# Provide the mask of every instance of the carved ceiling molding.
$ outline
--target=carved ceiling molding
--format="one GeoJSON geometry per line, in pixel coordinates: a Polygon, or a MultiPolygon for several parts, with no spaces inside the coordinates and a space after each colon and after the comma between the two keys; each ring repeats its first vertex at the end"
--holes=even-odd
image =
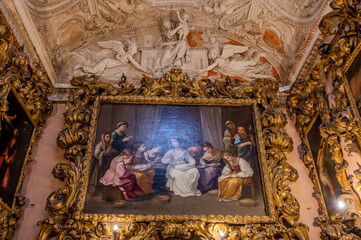
{"type": "Polygon", "coordinates": [[[316,20],[327,4],[325,4],[329,1],[314,0],[308,1],[298,1],[276,0],[262,0],[265,6],[271,10],[275,12],[275,14],[279,14],[279,16],[287,22],[298,25],[302,26],[306,25],[313,25],[316,20]],[[304,14],[309,12],[307,11],[311,9],[311,14],[304,14]],[[303,13],[297,13],[297,11],[301,11],[303,13]],[[292,5],[292,8],[287,6],[292,5]]]}
{"type": "Polygon", "coordinates": [[[306,62],[309,62],[309,58],[312,58],[312,53],[313,55],[315,51],[318,51],[317,48],[318,43],[323,42],[325,38],[325,36],[320,33],[319,28],[318,26],[321,21],[323,16],[331,10],[331,9],[328,4],[332,1],[330,0],[326,0],[327,5],[326,3],[324,6],[323,10],[320,14],[316,22],[314,23],[313,28],[304,45],[303,49],[300,50],[301,53],[299,55],[300,57],[296,59],[293,65],[293,67],[289,73],[287,82],[289,82],[291,87],[300,77],[299,76],[302,72],[306,71],[310,72],[313,64],[315,63],[315,59],[311,65],[310,65],[306,62]]]}
{"type": "MultiPolygon", "coordinates": [[[[190,28],[194,30],[200,30],[204,32],[209,31],[214,35],[222,36],[238,42],[250,47],[260,53],[264,53],[264,58],[274,67],[283,84],[285,84],[286,78],[285,72],[282,67],[282,63],[272,55],[271,56],[263,46],[263,48],[255,43],[229,32],[216,28],[205,26],[193,24],[189,24],[190,28]]],[[[153,22],[147,24],[139,25],[125,28],[111,32],[109,32],[103,35],[90,38],[93,36],[88,36],[85,43],[81,45],[80,49],[85,49],[90,47],[100,41],[104,41],[113,39],[117,37],[121,37],[125,34],[127,34],[136,36],[145,30],[157,27],[161,28],[162,22],[153,22]]],[[[63,59],[63,62],[59,64],[60,70],[64,67],[66,63],[72,56],[68,55],[67,57],[63,59]]]]}
{"type": "MultiPolygon", "coordinates": [[[[264,6],[275,12],[276,15],[280,16],[287,22],[301,26],[312,25],[319,14],[321,12],[326,1],[322,1],[312,0],[308,1],[303,4],[299,1],[291,1],[293,2],[278,0],[263,0],[262,2],[264,6]],[[311,8],[313,13],[309,14],[300,13],[295,15],[295,11],[300,10],[300,9],[308,13],[311,8]]],[[[65,12],[70,8],[80,2],[88,4],[91,4],[100,6],[102,3],[95,0],[90,1],[80,0],[70,0],[62,1],[58,0],[54,1],[42,1],[24,0],[32,14],[44,17],[48,17],[65,12]]],[[[176,1],[172,0],[167,1],[163,0],[144,0],[139,2],[141,2],[153,8],[181,7],[185,8],[196,7],[200,8],[209,4],[215,4],[211,1],[197,0],[199,1],[180,0],[176,1]]],[[[218,4],[222,5],[222,0],[218,4]]],[[[258,5],[258,2],[254,3],[258,5]]]]}
{"type": "Polygon", "coordinates": [[[318,38],[312,49],[311,53],[308,56],[302,67],[300,72],[297,76],[296,82],[302,81],[302,79],[307,79],[310,74],[312,70],[312,68],[319,59],[320,61],[319,48],[323,43],[324,39],[325,40],[323,36],[319,37],[321,38],[318,38]]]}
{"type": "Polygon", "coordinates": [[[43,1],[38,1],[24,0],[31,14],[38,16],[45,17],[50,17],[55,15],[60,14],[66,11],[83,0],[68,0],[62,1],[64,0],[59,0],[51,2],[46,1],[42,2],[43,1]]]}
{"type": "MultiPolygon", "coordinates": [[[[59,70],[64,67],[64,57],[63,53],[75,50],[62,46],[58,40],[72,30],[80,29],[73,34],[79,34],[79,39],[95,42],[97,38],[105,40],[104,33],[109,37],[132,30],[143,29],[145,25],[151,26],[160,25],[162,19],[172,16],[174,22],[175,9],[184,10],[192,16],[190,26],[197,28],[213,30],[217,28],[224,28],[222,34],[266,54],[266,59],[275,69],[284,84],[287,84],[296,72],[297,67],[305,59],[301,57],[307,52],[309,40],[313,35],[314,24],[318,22],[318,14],[324,11],[325,1],[310,0],[304,8],[313,10],[311,14],[299,14],[300,22],[296,19],[294,11],[295,5],[302,4],[300,1],[264,0],[245,2],[244,6],[241,1],[236,9],[229,10],[229,15],[215,7],[229,7],[226,0],[219,1],[159,0],[141,0],[133,2],[143,6],[141,11],[134,8],[122,9],[130,6],[129,1],[127,7],[119,2],[112,8],[106,1],[92,0],[68,0],[64,1],[56,0],[44,0],[40,1],[28,0],[16,0],[23,3],[25,11],[29,11],[28,15],[34,23],[34,29],[29,32],[35,44],[36,51],[42,56],[49,56],[50,61],[39,57],[53,82],[64,83],[70,80],[59,79],[59,70]],[[102,30],[98,31],[89,28],[102,25],[102,30]],[[252,31],[243,24],[253,24],[252,31]],[[60,32],[61,27],[66,32],[60,32]],[[262,21],[260,14],[264,14],[262,21]],[[262,25],[263,29],[257,29],[262,25]],[[307,19],[302,17],[308,15],[307,19]],[[311,20],[311,15],[315,17],[311,20]],[[47,52],[42,53],[43,49],[47,52]],[[43,47],[39,47],[42,43],[43,47]]],[[[84,42],[76,40],[70,42],[79,49],[84,46],[84,42]]],[[[29,22],[26,18],[22,18],[24,22],[29,22]]]]}

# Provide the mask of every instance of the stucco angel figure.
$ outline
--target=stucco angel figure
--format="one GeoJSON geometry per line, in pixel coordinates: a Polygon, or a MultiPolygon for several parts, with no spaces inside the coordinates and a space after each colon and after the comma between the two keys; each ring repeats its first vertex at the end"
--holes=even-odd
{"type": "Polygon", "coordinates": [[[175,67],[179,68],[186,63],[190,61],[189,52],[190,48],[187,39],[187,37],[190,31],[190,27],[188,26],[188,22],[190,17],[189,14],[185,13],[181,16],[179,11],[177,11],[177,14],[179,22],[176,28],[172,29],[172,24],[170,20],[166,19],[163,21],[162,28],[163,31],[161,35],[156,41],[155,46],[158,50],[158,53],[155,62],[155,72],[171,67],[175,67]]]}
{"type": "Polygon", "coordinates": [[[127,71],[132,67],[142,72],[147,73],[150,71],[145,68],[135,61],[133,56],[138,52],[137,45],[134,41],[130,42],[128,46],[124,46],[122,42],[114,40],[108,40],[110,41],[98,42],[97,44],[104,49],[98,53],[95,53],[89,50],[77,53],[73,52],[73,54],[81,59],[81,64],[75,65],[73,75],[96,75],[100,76],[103,75],[107,75],[120,79],[123,73],[127,71]]]}
{"type": "Polygon", "coordinates": [[[232,76],[239,76],[243,78],[248,81],[252,81],[259,78],[266,79],[276,79],[272,76],[264,73],[270,70],[270,66],[260,61],[261,54],[254,54],[254,52],[250,51],[248,46],[239,46],[226,44],[223,48],[221,56],[219,53],[219,48],[215,47],[211,48],[208,55],[209,60],[213,63],[207,67],[203,69],[198,71],[200,74],[214,69],[220,72],[225,75],[232,76]],[[245,53],[245,56],[243,57],[236,53],[245,53]]]}

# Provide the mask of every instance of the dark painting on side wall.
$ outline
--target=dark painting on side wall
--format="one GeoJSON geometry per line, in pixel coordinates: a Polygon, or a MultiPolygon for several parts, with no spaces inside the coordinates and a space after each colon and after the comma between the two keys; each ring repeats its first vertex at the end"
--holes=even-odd
{"type": "Polygon", "coordinates": [[[34,127],[30,119],[14,94],[10,91],[7,98],[8,104],[8,112],[1,114],[0,141],[0,197],[4,203],[6,203],[11,209],[14,198],[14,195],[18,184],[22,168],[28,149],[29,144],[31,140],[34,129],[34,127]]]}
{"type": "Polygon", "coordinates": [[[326,140],[321,137],[319,127],[322,122],[320,117],[318,116],[310,130],[307,134],[307,137],[314,161],[315,161],[316,168],[325,202],[327,210],[329,215],[333,215],[339,210],[338,197],[342,194],[340,185],[336,177],[335,165],[331,158],[330,150],[326,140]]]}

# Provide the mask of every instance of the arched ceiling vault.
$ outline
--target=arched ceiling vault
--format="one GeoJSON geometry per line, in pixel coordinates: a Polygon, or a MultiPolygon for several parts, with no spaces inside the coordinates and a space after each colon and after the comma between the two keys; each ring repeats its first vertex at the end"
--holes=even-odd
{"type": "Polygon", "coordinates": [[[210,77],[217,78],[226,75],[240,76],[245,81],[251,81],[255,77],[263,76],[276,79],[283,85],[291,84],[300,72],[319,36],[317,27],[321,17],[328,10],[327,1],[321,0],[4,0],[3,5],[16,23],[14,29],[26,29],[27,37],[32,45],[55,86],[67,86],[72,75],[79,72],[94,73],[101,73],[104,80],[110,82],[118,80],[124,72],[128,80],[137,81],[145,74],[156,76],[164,64],[170,62],[185,69],[193,77],[199,78],[210,77]],[[184,22],[189,29],[184,45],[182,38],[182,27],[178,27],[184,22]],[[165,35],[170,34],[171,30],[178,31],[173,37],[165,41],[165,35]],[[171,24],[170,29],[165,30],[167,20],[171,24]],[[131,53],[131,46],[138,47],[131,53]],[[212,64],[216,66],[211,69],[212,64]],[[178,60],[182,61],[177,65],[178,60]]]}

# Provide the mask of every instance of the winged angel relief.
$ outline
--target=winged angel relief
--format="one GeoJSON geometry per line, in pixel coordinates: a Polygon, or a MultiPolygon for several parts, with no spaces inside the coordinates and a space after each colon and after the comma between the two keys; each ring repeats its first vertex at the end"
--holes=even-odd
{"type": "Polygon", "coordinates": [[[271,75],[266,73],[272,69],[270,65],[259,60],[262,55],[250,50],[248,46],[240,46],[225,44],[223,47],[222,54],[220,54],[220,50],[217,43],[213,42],[211,37],[211,43],[214,43],[209,52],[208,57],[211,63],[212,64],[207,67],[197,72],[202,73],[207,72],[212,70],[216,70],[220,72],[225,75],[232,76],[240,76],[248,81],[252,81],[258,78],[269,79],[276,79],[271,75]],[[244,53],[244,56],[242,56],[238,53],[244,53]]]}
{"type": "Polygon", "coordinates": [[[126,72],[132,67],[140,71],[145,73],[149,73],[149,70],[145,68],[135,61],[133,57],[138,51],[137,45],[134,41],[129,43],[128,45],[124,45],[122,42],[114,40],[108,40],[110,41],[98,42],[97,44],[104,49],[97,53],[93,52],[89,50],[85,50],[81,52],[73,52],[74,55],[79,58],[81,63],[75,66],[73,74],[76,75],[96,75],[105,77],[108,76],[112,78],[121,79],[122,74],[126,72]]]}

